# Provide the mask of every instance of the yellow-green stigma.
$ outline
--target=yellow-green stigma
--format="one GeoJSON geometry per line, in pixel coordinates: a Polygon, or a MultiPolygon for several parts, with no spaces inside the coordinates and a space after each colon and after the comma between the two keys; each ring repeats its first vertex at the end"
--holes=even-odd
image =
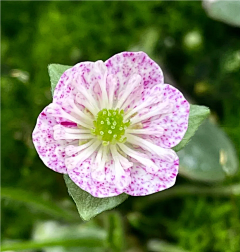
{"type": "Polygon", "coordinates": [[[92,134],[97,136],[99,139],[103,141],[103,145],[107,145],[110,143],[114,144],[118,142],[122,143],[126,141],[126,137],[124,137],[125,131],[130,124],[130,120],[124,123],[123,120],[124,111],[123,110],[115,109],[117,110],[111,109],[101,109],[103,110],[99,111],[96,117],[96,120],[93,121],[94,127],[91,131],[92,134]]]}

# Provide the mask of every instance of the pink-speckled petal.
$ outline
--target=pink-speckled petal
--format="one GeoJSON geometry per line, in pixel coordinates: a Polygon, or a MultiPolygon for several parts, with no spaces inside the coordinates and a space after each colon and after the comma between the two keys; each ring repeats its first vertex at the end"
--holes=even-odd
{"type": "Polygon", "coordinates": [[[117,79],[117,87],[115,91],[117,93],[121,92],[125,87],[129,79],[132,75],[137,74],[142,77],[142,85],[146,88],[150,88],[157,84],[163,84],[163,74],[161,69],[153,60],[148,57],[148,55],[143,52],[124,52],[117,54],[108,59],[105,63],[108,69],[108,74],[114,75],[117,79]]]}
{"type": "MultiPolygon", "coordinates": [[[[47,112],[48,107],[46,107],[40,114],[37,121],[35,128],[32,135],[32,139],[35,147],[40,157],[46,166],[55,171],[61,173],[67,173],[67,170],[65,166],[65,148],[67,145],[67,141],[63,140],[56,141],[54,138],[54,133],[53,126],[54,126],[62,122],[56,121],[55,117],[54,117],[47,112]]],[[[63,122],[67,125],[76,126],[70,122],[69,122],[63,122]]]]}
{"type": "MultiPolygon", "coordinates": [[[[79,164],[73,169],[68,169],[68,174],[72,181],[82,189],[86,191],[95,197],[102,198],[115,196],[123,193],[124,188],[119,184],[119,180],[115,178],[114,161],[110,161],[105,164],[105,169],[101,171],[97,170],[97,167],[95,167],[94,158],[91,157],[87,159],[81,164],[79,164]],[[99,176],[99,181],[95,180],[96,176],[99,176]],[[92,172],[94,172],[94,176],[92,176],[92,172]]],[[[130,169],[125,169],[125,176],[124,180],[130,182],[130,169]]]]}
{"type": "Polygon", "coordinates": [[[123,90],[118,94],[117,101],[115,107],[120,109],[127,110],[140,100],[142,95],[143,87],[142,77],[141,76],[137,74],[133,74],[129,79],[126,84],[123,90]]]}
{"type": "MultiPolygon", "coordinates": [[[[75,99],[77,94],[80,94],[79,91],[86,90],[88,95],[95,101],[99,100],[98,99],[97,92],[99,92],[98,75],[100,74],[96,70],[96,62],[82,62],[77,64],[63,73],[58,82],[54,91],[53,100],[54,103],[58,103],[60,105],[64,105],[67,98],[75,99]]],[[[85,95],[81,94],[83,97],[85,95]]]]}
{"type": "Polygon", "coordinates": [[[161,87],[163,95],[163,102],[168,102],[171,106],[171,113],[164,114],[162,115],[160,114],[142,122],[143,128],[153,129],[159,127],[164,128],[164,133],[157,135],[150,135],[148,136],[144,135],[143,138],[150,139],[155,144],[161,147],[166,148],[171,148],[177,145],[181,141],[185,134],[187,130],[188,126],[188,121],[189,115],[190,105],[183,95],[179,90],[172,86],[168,84],[158,86],[161,87]]]}
{"type": "Polygon", "coordinates": [[[167,189],[171,187],[175,184],[176,178],[178,172],[179,162],[178,158],[172,162],[168,162],[162,158],[161,159],[155,155],[148,154],[150,159],[154,161],[154,162],[159,168],[157,172],[153,174],[148,172],[147,171],[146,167],[139,163],[134,163],[134,165],[131,169],[131,184],[123,191],[126,193],[133,196],[143,196],[151,194],[167,189]]]}

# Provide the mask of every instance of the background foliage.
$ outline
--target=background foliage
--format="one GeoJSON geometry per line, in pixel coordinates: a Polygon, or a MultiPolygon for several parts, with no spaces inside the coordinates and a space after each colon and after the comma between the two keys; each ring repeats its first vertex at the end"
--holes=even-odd
{"type": "Polygon", "coordinates": [[[37,2],[33,1],[13,2],[2,2],[2,79],[2,188],[2,242],[17,242],[11,250],[26,249],[33,251],[74,251],[73,246],[78,246],[75,251],[106,251],[106,247],[113,251],[175,251],[238,252],[240,245],[240,220],[239,213],[240,203],[239,196],[230,189],[227,193],[222,188],[228,187],[239,181],[239,174],[227,179],[219,184],[214,184],[215,194],[200,188],[206,188],[206,184],[179,177],[176,184],[180,186],[197,186],[197,190],[191,194],[186,190],[177,194],[169,190],[169,197],[164,197],[164,193],[153,198],[147,197],[130,198],[114,211],[104,213],[87,223],[82,223],[69,196],[62,176],[46,168],[38,157],[31,140],[31,133],[39,113],[51,100],[50,82],[47,71],[48,64],[53,63],[72,65],[78,62],[88,60],[94,61],[100,59],[105,60],[114,54],[135,47],[144,37],[149,29],[157,30],[158,38],[154,50],[154,55],[177,82],[181,90],[193,98],[197,103],[210,107],[214,118],[229,135],[240,155],[240,109],[240,90],[239,86],[240,74],[240,42],[239,29],[211,19],[207,16],[200,2],[90,2],[63,2],[51,1],[37,2]],[[51,250],[45,248],[44,241],[47,237],[56,239],[48,243],[48,247],[59,245],[66,246],[66,250],[61,246],[51,250]],[[26,240],[32,240],[30,246],[26,240]]]}

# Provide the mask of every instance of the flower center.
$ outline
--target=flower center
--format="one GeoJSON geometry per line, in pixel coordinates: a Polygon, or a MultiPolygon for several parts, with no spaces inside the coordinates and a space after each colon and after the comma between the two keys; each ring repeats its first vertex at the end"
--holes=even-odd
{"type": "Polygon", "coordinates": [[[123,110],[115,109],[117,110],[111,109],[101,109],[103,110],[99,111],[96,117],[96,120],[93,121],[94,126],[95,126],[91,131],[92,134],[98,137],[98,139],[103,141],[103,145],[107,145],[110,143],[114,144],[118,142],[122,143],[126,141],[126,137],[124,137],[125,131],[130,124],[130,120],[126,121],[128,122],[123,122],[123,118],[124,112],[123,110]]]}

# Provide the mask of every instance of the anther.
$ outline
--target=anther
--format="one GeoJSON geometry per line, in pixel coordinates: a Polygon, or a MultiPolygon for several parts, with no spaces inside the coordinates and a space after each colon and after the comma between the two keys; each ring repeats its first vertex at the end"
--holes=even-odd
{"type": "Polygon", "coordinates": [[[123,142],[126,137],[124,137],[125,131],[130,125],[130,121],[126,122],[123,121],[124,110],[123,112],[123,110],[115,109],[117,110],[109,109],[104,109],[100,111],[99,111],[97,115],[95,120],[93,121],[94,129],[90,132],[97,137],[100,141],[101,140],[103,145],[114,144],[118,142],[123,142]]]}

